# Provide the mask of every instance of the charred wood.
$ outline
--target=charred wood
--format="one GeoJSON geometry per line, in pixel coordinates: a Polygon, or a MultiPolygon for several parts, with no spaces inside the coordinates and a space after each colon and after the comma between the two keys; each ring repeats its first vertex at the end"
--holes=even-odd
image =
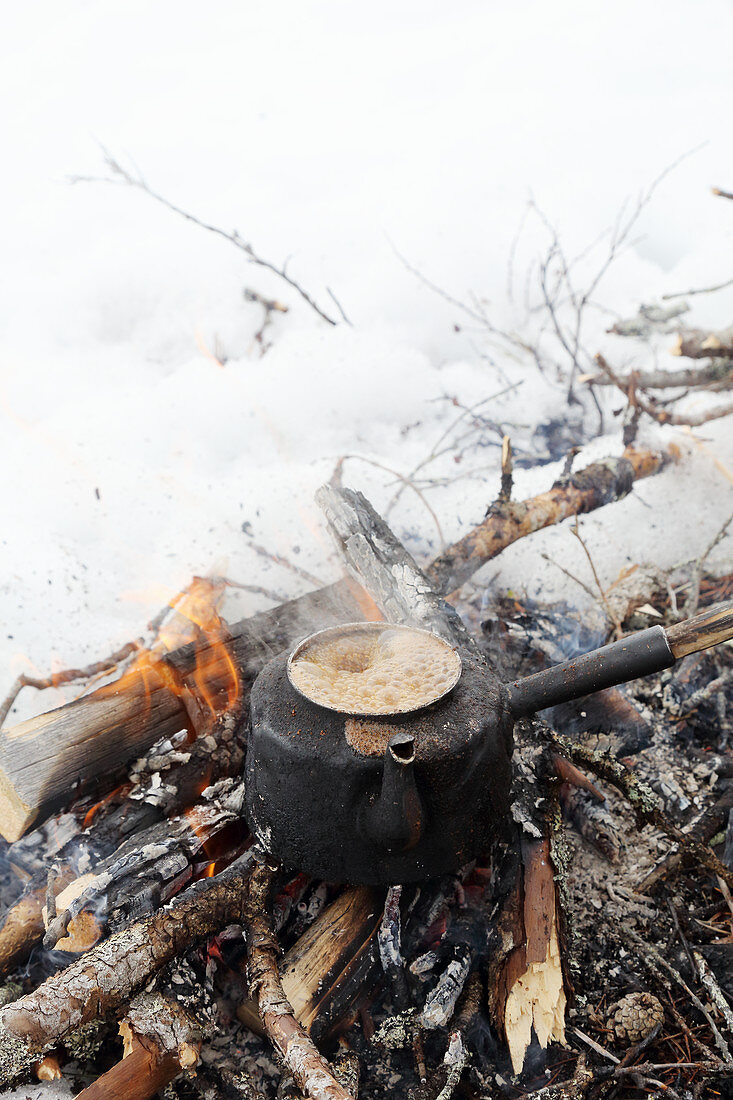
{"type": "Polygon", "coordinates": [[[246,855],[215,878],[200,880],[162,910],[103,941],[64,970],[48,979],[34,991],[0,1010],[0,1085],[5,1086],[18,1078],[44,1053],[62,1041],[78,1028],[121,1007],[173,958],[201,940],[242,919],[252,857],[246,855]]]}
{"type": "MultiPolygon", "coordinates": [[[[190,745],[165,738],[132,766],[133,787],[124,789],[120,798],[106,801],[88,814],[93,819],[82,834],[73,834],[56,855],[49,854],[60,874],[56,884],[57,893],[81,876],[96,870],[119,848],[120,841],[165,822],[199,800],[203,790],[223,778],[241,774],[244,758],[244,735],[240,712],[238,708],[219,718],[209,734],[190,745]]],[[[0,925],[0,976],[22,963],[43,937],[45,929],[42,912],[47,886],[48,869],[44,868],[31,879],[22,897],[9,909],[0,925]]],[[[167,836],[167,824],[158,826],[167,836]]]]}
{"type": "Polygon", "coordinates": [[[94,917],[101,931],[109,926],[114,932],[129,922],[155,910],[176,894],[193,878],[197,863],[212,864],[218,856],[225,856],[242,842],[246,833],[242,817],[244,786],[225,779],[210,790],[208,801],[195,806],[181,817],[156,824],[130,838],[107,859],[97,866],[79,894],[56,916],[50,920],[44,941],[46,949],[54,947],[72,925],[87,911],[94,917]]]}

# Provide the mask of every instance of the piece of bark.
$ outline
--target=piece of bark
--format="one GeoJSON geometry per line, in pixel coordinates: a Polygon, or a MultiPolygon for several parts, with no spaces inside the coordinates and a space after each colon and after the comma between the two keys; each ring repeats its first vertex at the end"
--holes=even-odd
{"type": "Polygon", "coordinates": [[[733,326],[717,332],[699,329],[690,329],[681,331],[678,335],[674,345],[670,350],[673,355],[696,359],[713,358],[719,358],[728,359],[733,358],[733,326]]]}
{"type": "MultiPolygon", "coordinates": [[[[331,903],[285,955],[278,966],[283,988],[297,1021],[314,1040],[329,1038],[338,1032],[358,1000],[379,977],[380,971],[375,948],[375,936],[382,914],[383,892],[371,887],[348,887],[331,903]]],[[[262,1024],[254,1001],[245,1001],[237,1010],[238,1018],[253,1031],[262,1032],[262,1024]]]]}
{"type": "Polygon", "coordinates": [[[285,994],[279,977],[277,961],[279,947],[269,916],[269,905],[275,869],[265,864],[255,867],[250,878],[246,917],[247,937],[247,974],[251,995],[256,1001],[265,1031],[301,1090],[313,1100],[354,1100],[353,1095],[338,1082],[332,1068],[294,1017],[292,1007],[285,994]]]}
{"type": "Polygon", "coordinates": [[[23,1073],[41,1056],[82,1025],[114,1011],[124,1004],[172,959],[203,939],[242,919],[246,899],[251,857],[247,854],[215,878],[201,880],[180,895],[165,908],[103,941],[64,970],[52,976],[34,991],[0,1010],[0,1086],[7,1086],[23,1073]]]}
{"type": "Polygon", "coordinates": [[[663,468],[670,459],[666,454],[627,447],[622,456],[599,461],[571,475],[560,478],[549,491],[521,502],[499,501],[492,505],[485,520],[468,534],[443,552],[427,570],[427,575],[440,592],[449,593],[459,588],[480,567],[518,539],[575,515],[589,512],[627,496],[636,480],[651,476],[663,468]]]}

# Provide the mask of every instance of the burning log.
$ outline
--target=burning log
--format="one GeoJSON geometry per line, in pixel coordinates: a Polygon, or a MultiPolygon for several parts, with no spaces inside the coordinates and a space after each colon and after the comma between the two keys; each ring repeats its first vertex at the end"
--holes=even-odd
{"type": "MultiPolygon", "coordinates": [[[[226,780],[211,790],[208,802],[195,806],[181,817],[156,824],[130,838],[91,873],[78,880],[80,887],[71,898],[58,898],[59,914],[49,922],[44,944],[47,949],[57,946],[71,924],[77,923],[87,910],[94,916],[99,932],[109,924],[115,930],[131,919],[155,910],[177,893],[193,877],[196,861],[210,863],[217,854],[225,855],[230,849],[233,832],[235,845],[247,835],[242,816],[244,797],[243,785],[226,780]]],[[[63,949],[73,950],[68,944],[63,949]]]]}
{"type": "MultiPolygon", "coordinates": [[[[282,959],[279,969],[283,990],[292,1007],[296,1020],[313,1039],[318,1040],[333,1035],[344,1023],[356,1002],[371,986],[380,974],[375,947],[375,935],[380,923],[382,908],[382,892],[369,887],[349,887],[327,907],[282,959]]],[[[261,1032],[262,1024],[255,1002],[247,1000],[237,1010],[238,1018],[252,1030],[261,1032]]]]}
{"type": "MultiPolygon", "coordinates": [[[[91,810],[92,820],[83,834],[73,836],[57,855],[54,866],[57,870],[56,889],[62,891],[81,874],[100,867],[120,846],[120,838],[138,835],[138,845],[143,831],[168,820],[198,801],[204,788],[224,778],[241,774],[244,758],[243,730],[238,707],[218,718],[208,736],[200,738],[190,746],[165,740],[152,747],[145,758],[136,762],[132,777],[137,779],[131,790],[125,789],[125,799],[108,801],[91,810]]],[[[34,877],[22,897],[6,914],[0,926],[0,976],[23,962],[43,937],[45,930],[42,912],[47,889],[46,869],[34,877]]],[[[168,824],[162,826],[162,833],[168,837],[168,824]]],[[[135,895],[140,896],[140,882],[135,895]]]]}
{"type": "Polygon", "coordinates": [[[157,671],[148,667],[128,672],[123,679],[101,688],[90,695],[15,726],[0,736],[0,832],[9,841],[18,840],[36,821],[44,819],[69,800],[71,792],[82,786],[98,782],[100,776],[111,781],[129,761],[143,754],[155,739],[172,735],[188,724],[186,713],[180,701],[157,671]]]}
{"type": "Polygon", "coordinates": [[[267,865],[260,865],[251,873],[246,921],[247,925],[247,972],[251,995],[256,999],[260,1016],[266,1032],[283,1059],[285,1065],[300,1089],[313,1100],[353,1100],[352,1094],[339,1083],[332,1068],[320,1053],[294,1016],[292,1006],[284,992],[278,972],[277,959],[279,948],[268,914],[268,907],[275,871],[267,865]]]}
{"type": "Polygon", "coordinates": [[[119,932],[96,946],[64,970],[48,979],[34,991],[0,1010],[0,1086],[6,1086],[23,1074],[42,1055],[83,1025],[103,1016],[124,1004],[172,959],[201,940],[242,919],[249,876],[250,855],[245,855],[215,878],[200,880],[163,909],[119,932]]]}
{"type": "Polygon", "coordinates": [[[490,507],[486,519],[471,532],[443,552],[426,571],[438,591],[449,593],[459,588],[480,567],[518,539],[572,516],[589,512],[625,497],[631,490],[635,481],[653,475],[663,468],[669,460],[667,455],[628,447],[620,458],[611,458],[595,463],[576,473],[560,478],[548,492],[522,502],[497,501],[490,507]]]}

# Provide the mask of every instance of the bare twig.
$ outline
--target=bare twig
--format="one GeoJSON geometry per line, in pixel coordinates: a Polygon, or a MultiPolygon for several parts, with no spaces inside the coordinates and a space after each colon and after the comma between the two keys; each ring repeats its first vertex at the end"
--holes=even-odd
{"type": "Polygon", "coordinates": [[[294,1017],[292,1007],[283,990],[279,974],[277,961],[280,950],[269,913],[269,901],[276,870],[267,864],[260,864],[253,871],[250,882],[246,919],[247,927],[247,973],[251,996],[257,1000],[260,1015],[265,1029],[300,1089],[313,1100],[353,1100],[352,1095],[337,1080],[332,1069],[294,1017]]]}
{"type": "Polygon", "coordinates": [[[32,687],[38,690],[43,690],[82,680],[89,680],[98,675],[112,673],[125,661],[143,648],[144,640],[140,638],[123,646],[108,657],[84,667],[63,670],[44,677],[36,677],[23,674],[17,677],[8,694],[0,706],[0,729],[4,723],[8,714],[23,687],[32,687]]]}
{"type": "Polygon", "coordinates": [[[103,146],[102,148],[106,165],[112,174],[112,178],[75,176],[70,182],[122,183],[141,191],[171,211],[203,229],[228,241],[245,254],[250,262],[271,272],[280,278],[299,294],[315,313],[331,326],[336,326],[337,321],[320,308],[311,295],[294,279],[288,274],[285,263],[279,267],[258,254],[250,243],[244,240],[235,229],[230,232],[205,221],[179,207],[152,189],[140,175],[134,175],[121,165],[103,146]]]}
{"type": "Polygon", "coordinates": [[[642,397],[633,382],[620,378],[609,365],[603,356],[599,353],[595,357],[596,364],[627,397],[631,403],[636,405],[659,424],[677,426],[700,426],[713,420],[727,416],[733,413],[733,402],[704,413],[677,414],[669,412],[656,406],[651,399],[646,399],[642,397]]]}
{"type": "Polygon", "coordinates": [[[623,626],[618,616],[608,601],[605,590],[602,585],[589,550],[585,541],[580,533],[579,519],[576,514],[575,525],[571,527],[572,534],[578,539],[588,562],[603,605],[610,620],[613,624],[617,640],[623,636],[623,626]]]}

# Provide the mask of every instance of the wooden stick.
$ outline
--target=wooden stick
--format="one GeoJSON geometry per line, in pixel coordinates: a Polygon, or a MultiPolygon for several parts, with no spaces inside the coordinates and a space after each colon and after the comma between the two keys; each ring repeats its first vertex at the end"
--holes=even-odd
{"type": "Polygon", "coordinates": [[[256,999],[265,1031],[301,1090],[313,1100],[353,1100],[352,1095],[337,1081],[332,1068],[294,1017],[292,1008],[285,994],[278,974],[277,959],[279,948],[268,913],[269,902],[275,869],[266,865],[260,865],[253,871],[250,881],[247,911],[247,971],[251,996],[256,999]]]}
{"type": "MultiPolygon", "coordinates": [[[[381,972],[375,950],[375,935],[380,923],[384,893],[371,887],[349,887],[324,911],[286,954],[280,963],[279,972],[284,992],[292,1007],[295,1019],[314,1040],[330,1037],[339,1029],[350,1010],[381,972]]],[[[245,1001],[237,1010],[238,1018],[251,1030],[262,1032],[262,1024],[255,1001],[245,1001]]]]}
{"type": "Polygon", "coordinates": [[[245,856],[215,878],[201,880],[161,910],[103,941],[65,969],[49,978],[35,990],[0,1010],[0,1086],[7,1086],[28,1069],[43,1054],[80,1026],[117,1009],[126,1002],[173,958],[199,941],[242,919],[249,876],[251,857],[245,856]]]}
{"type": "Polygon", "coordinates": [[[548,492],[522,502],[498,501],[491,507],[485,521],[442,553],[427,570],[427,574],[437,589],[443,593],[455,591],[480,567],[518,539],[577,514],[589,512],[622,498],[630,492],[635,481],[653,475],[664,467],[670,459],[667,455],[628,447],[621,458],[611,458],[595,463],[576,473],[558,480],[548,492]]]}
{"type": "Polygon", "coordinates": [[[160,1053],[151,1042],[140,1039],[134,1042],[133,1048],[129,1054],[79,1094],[78,1100],[149,1100],[178,1076],[184,1070],[176,1053],[160,1053]]]}

